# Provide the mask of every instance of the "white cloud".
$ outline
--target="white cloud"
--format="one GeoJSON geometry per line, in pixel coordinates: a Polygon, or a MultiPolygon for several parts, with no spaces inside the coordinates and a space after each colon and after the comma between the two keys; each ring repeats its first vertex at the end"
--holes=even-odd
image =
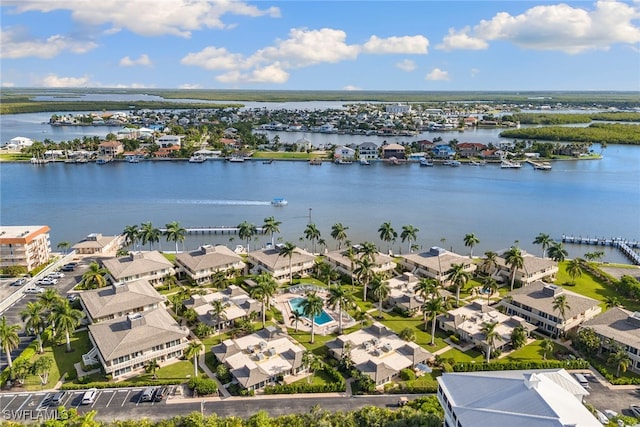
{"type": "Polygon", "coordinates": [[[426,81],[427,80],[434,81],[446,81],[450,80],[449,75],[447,71],[440,70],[439,68],[435,68],[425,76],[426,81]]]}
{"type": "Polygon", "coordinates": [[[9,87],[7,88],[15,87],[15,83],[3,81],[0,84],[1,87],[9,87]]]}
{"type": "Polygon", "coordinates": [[[481,71],[477,68],[473,68],[470,70],[470,74],[472,78],[479,74],[480,72],[481,71]]]}
{"type": "Polygon", "coordinates": [[[183,89],[187,90],[192,89],[201,89],[202,87],[201,85],[197,84],[192,84],[187,83],[179,85],[179,89],[183,89]]]}
{"type": "Polygon", "coordinates": [[[119,62],[120,66],[128,67],[141,65],[142,66],[151,66],[153,65],[150,59],[147,54],[143,54],[137,59],[132,59],[128,56],[123,57],[119,62]]]}
{"type": "Polygon", "coordinates": [[[102,0],[98,1],[80,0],[51,1],[33,0],[3,0],[3,7],[13,7],[14,11],[21,13],[31,11],[51,12],[57,10],[69,10],[74,21],[87,25],[111,25],[115,30],[124,29],[145,36],[154,36],[168,34],[188,38],[192,31],[215,28],[220,29],[234,27],[222,21],[222,17],[226,15],[257,17],[263,16],[280,17],[280,10],[276,7],[261,9],[242,1],[216,0],[163,0],[159,2],[155,0],[102,0]]]}
{"type": "Polygon", "coordinates": [[[247,73],[242,73],[238,71],[233,71],[217,76],[216,80],[223,83],[275,83],[279,84],[284,83],[288,80],[289,74],[279,66],[281,65],[277,63],[264,67],[255,69],[247,73]]]}
{"type": "Polygon", "coordinates": [[[52,58],[66,51],[77,54],[83,54],[99,46],[91,41],[86,41],[76,40],[60,35],[53,35],[44,40],[37,40],[19,31],[8,30],[0,32],[0,57],[5,58],[12,58],[35,57],[46,59],[52,58]]]}
{"type": "Polygon", "coordinates": [[[205,48],[199,52],[194,53],[190,53],[181,59],[181,63],[185,65],[194,65],[209,70],[230,70],[247,68],[246,59],[240,54],[234,54],[228,51],[224,48],[219,48],[212,46],[205,48]]]}
{"type": "Polygon", "coordinates": [[[547,5],[536,6],[519,15],[513,16],[505,12],[498,13],[490,20],[483,20],[471,30],[467,28],[459,31],[450,30],[440,46],[444,49],[474,49],[486,42],[496,40],[507,41],[526,49],[563,51],[572,55],[590,50],[607,50],[614,44],[627,44],[632,46],[640,43],[640,29],[633,21],[640,19],[640,10],[637,3],[629,4],[613,0],[596,1],[594,9],[590,10],[565,4],[547,5]]]}
{"type": "Polygon", "coordinates": [[[342,88],[344,89],[341,90],[350,91],[358,91],[362,90],[362,88],[357,86],[352,85],[348,85],[342,88]]]}
{"type": "Polygon", "coordinates": [[[69,87],[79,87],[96,86],[92,84],[89,85],[91,79],[87,75],[80,77],[60,77],[55,74],[51,73],[43,77],[35,78],[33,82],[35,86],[50,87],[54,88],[69,87]]]}
{"type": "Polygon", "coordinates": [[[425,37],[420,35],[416,36],[408,36],[381,38],[374,35],[363,45],[363,52],[373,54],[427,54],[428,52],[429,40],[425,37]]]}
{"type": "Polygon", "coordinates": [[[395,64],[396,67],[404,71],[409,72],[414,71],[417,67],[414,61],[408,59],[404,59],[404,60],[395,64]]]}

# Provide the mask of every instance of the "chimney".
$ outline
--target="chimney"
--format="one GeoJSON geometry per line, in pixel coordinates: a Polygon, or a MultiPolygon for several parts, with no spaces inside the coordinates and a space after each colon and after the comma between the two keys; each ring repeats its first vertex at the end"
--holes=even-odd
{"type": "Polygon", "coordinates": [[[136,327],[145,325],[146,323],[144,315],[141,313],[132,313],[134,314],[129,314],[127,317],[128,325],[129,323],[129,328],[132,329],[136,327]]]}

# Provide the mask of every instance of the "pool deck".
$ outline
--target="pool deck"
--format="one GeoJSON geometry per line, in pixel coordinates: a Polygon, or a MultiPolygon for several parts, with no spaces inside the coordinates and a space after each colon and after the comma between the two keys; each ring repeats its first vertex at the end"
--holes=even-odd
{"type": "MultiPolygon", "coordinates": [[[[285,292],[274,297],[273,301],[277,308],[281,311],[285,325],[289,328],[295,329],[295,323],[290,320],[292,314],[292,310],[288,300],[295,298],[305,297],[305,293],[301,291],[296,293],[290,292],[285,292]]],[[[325,306],[323,309],[331,316],[333,320],[325,324],[321,325],[316,324],[315,329],[315,333],[322,335],[327,335],[337,330],[339,323],[336,319],[338,319],[338,313],[325,306]]],[[[305,331],[311,331],[311,323],[307,318],[302,318],[298,323],[298,330],[305,331]]],[[[352,326],[344,314],[343,316],[343,328],[352,326]]],[[[325,291],[317,292],[317,294],[326,301],[327,295],[325,291]]],[[[354,320],[350,319],[352,323],[354,320]]]]}

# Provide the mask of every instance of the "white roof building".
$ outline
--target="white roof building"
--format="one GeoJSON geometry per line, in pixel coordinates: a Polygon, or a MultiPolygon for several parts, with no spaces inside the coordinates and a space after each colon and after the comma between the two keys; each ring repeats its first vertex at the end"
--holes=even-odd
{"type": "Polygon", "coordinates": [[[533,427],[564,427],[568,426],[581,427],[593,427],[602,426],[582,403],[582,398],[589,393],[563,369],[550,370],[525,370],[455,373],[445,373],[437,379],[439,386],[437,395],[445,414],[444,426],[454,427],[483,426],[502,427],[522,426],[533,427]]]}

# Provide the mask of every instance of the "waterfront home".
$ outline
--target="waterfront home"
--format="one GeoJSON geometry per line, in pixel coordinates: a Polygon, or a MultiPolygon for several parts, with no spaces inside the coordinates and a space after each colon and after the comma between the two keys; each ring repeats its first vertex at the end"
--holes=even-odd
{"type": "Polygon", "coordinates": [[[180,146],[166,146],[168,147],[163,147],[158,149],[154,154],[155,159],[156,158],[167,158],[172,157],[174,153],[176,153],[180,150],[180,146]]]}
{"type": "Polygon", "coordinates": [[[456,153],[455,149],[454,149],[448,145],[441,144],[436,146],[432,149],[432,151],[435,157],[441,159],[450,159],[455,157],[456,153]]]}
{"type": "Polygon", "coordinates": [[[589,394],[565,369],[547,369],[545,370],[522,370],[479,372],[445,373],[437,378],[438,384],[437,397],[444,411],[444,426],[562,426],[597,427],[602,425],[582,403],[583,397],[589,394]]]}
{"type": "Polygon", "coordinates": [[[419,277],[432,278],[446,285],[450,284],[447,277],[447,271],[455,264],[463,264],[465,272],[472,273],[478,268],[469,257],[460,255],[446,250],[439,247],[432,247],[429,251],[425,252],[400,255],[401,265],[408,271],[419,277]]]}
{"type": "Polygon", "coordinates": [[[88,326],[92,349],[81,357],[85,366],[100,364],[107,375],[112,375],[114,379],[122,379],[123,377],[144,372],[145,368],[150,361],[155,360],[160,366],[176,362],[182,357],[184,349],[188,346],[188,339],[189,331],[187,327],[179,325],[163,307],[151,310],[135,313],[94,324],[88,326]]]}
{"type": "Polygon", "coordinates": [[[185,138],[185,135],[163,135],[156,138],[154,142],[161,148],[174,147],[174,146],[181,147],[183,139],[185,138]]]}
{"type": "Polygon", "coordinates": [[[248,260],[251,274],[259,274],[263,272],[269,273],[279,283],[284,283],[288,281],[291,275],[294,276],[307,277],[314,271],[315,265],[315,256],[299,248],[295,249],[291,257],[281,255],[278,245],[274,248],[266,248],[253,251],[248,254],[248,260]]]}
{"type": "Polygon", "coordinates": [[[160,308],[166,300],[165,296],[159,294],[149,283],[145,278],[122,284],[112,284],[100,289],[89,290],[79,293],[80,301],[82,307],[91,323],[96,323],[139,312],[143,312],[160,308]]]}
{"type": "Polygon", "coordinates": [[[237,271],[243,271],[246,265],[240,256],[230,249],[223,245],[203,245],[198,250],[178,253],[175,260],[177,273],[184,275],[190,278],[197,284],[206,284],[211,282],[216,273],[221,272],[225,272],[228,276],[233,274],[237,271]]]}
{"type": "Polygon", "coordinates": [[[134,128],[124,128],[119,130],[118,130],[116,134],[116,139],[119,140],[125,139],[134,140],[140,137],[140,132],[138,129],[134,128]]]}
{"type": "Polygon", "coordinates": [[[77,254],[82,255],[94,255],[115,256],[118,249],[122,244],[125,237],[121,235],[111,236],[104,236],[100,233],[90,233],[86,238],[72,246],[72,249],[76,251],[77,254]]]}
{"type": "Polygon", "coordinates": [[[404,369],[416,369],[417,365],[426,363],[434,358],[432,354],[415,343],[403,340],[395,332],[378,322],[374,322],[371,326],[348,334],[344,334],[325,344],[329,350],[329,354],[339,361],[347,351],[355,367],[359,372],[368,376],[379,386],[389,382],[394,378],[404,369]]]}
{"type": "Polygon", "coordinates": [[[503,306],[506,314],[519,316],[535,326],[542,332],[552,336],[558,336],[578,327],[582,323],[595,317],[602,311],[598,301],[567,290],[560,286],[546,283],[542,281],[537,281],[528,286],[519,288],[509,292],[499,305],[503,306]],[[565,297],[566,303],[564,318],[560,311],[553,308],[556,303],[557,299],[561,295],[565,297]]]}
{"type": "Polygon", "coordinates": [[[394,144],[383,145],[381,148],[382,155],[382,159],[388,159],[395,158],[400,160],[405,159],[405,154],[406,148],[401,145],[393,143],[394,144]]]}
{"type": "MultiPolygon", "coordinates": [[[[323,254],[325,260],[330,265],[339,273],[351,278],[355,278],[354,271],[358,267],[356,261],[360,255],[358,253],[358,246],[355,246],[352,252],[354,255],[353,262],[349,255],[349,251],[345,249],[332,251],[323,254]]],[[[391,274],[395,268],[396,264],[391,256],[386,255],[380,252],[376,252],[373,264],[372,271],[376,273],[385,274],[391,274]]]]}
{"type": "Polygon", "coordinates": [[[25,148],[31,147],[34,141],[29,138],[19,136],[13,138],[6,143],[3,147],[9,150],[14,150],[19,151],[25,148]]]}
{"type": "Polygon", "coordinates": [[[228,327],[233,327],[236,321],[240,319],[246,319],[250,317],[251,313],[261,314],[261,302],[250,297],[249,294],[237,285],[229,285],[231,286],[217,292],[204,294],[194,294],[185,302],[185,306],[192,309],[197,313],[199,321],[215,328],[224,329],[228,327]],[[213,305],[214,301],[222,301],[223,311],[219,314],[215,312],[213,305]]]}
{"type": "Polygon", "coordinates": [[[0,226],[0,267],[21,266],[29,272],[42,265],[46,265],[49,261],[51,254],[49,227],[42,225],[29,225],[19,226],[0,226]]]}
{"type": "Polygon", "coordinates": [[[618,307],[612,307],[604,313],[584,322],[578,329],[588,328],[593,330],[600,339],[600,344],[601,350],[608,351],[615,351],[616,347],[621,348],[626,352],[631,362],[628,369],[634,372],[640,374],[640,312],[634,312],[618,307]]]}
{"type": "Polygon", "coordinates": [[[340,146],[335,148],[334,153],[334,158],[337,160],[349,161],[353,161],[355,159],[356,151],[355,149],[348,147],[344,146],[340,146]]]}
{"type": "Polygon", "coordinates": [[[136,252],[131,252],[128,256],[105,259],[101,261],[103,265],[108,271],[107,277],[111,282],[120,283],[125,283],[140,279],[146,279],[153,285],[160,285],[166,276],[175,275],[174,265],[158,251],[143,252],[140,251],[136,252]]]}
{"type": "Polygon", "coordinates": [[[419,150],[425,152],[432,152],[433,146],[434,148],[434,144],[432,141],[426,140],[420,140],[416,142],[418,149],[419,150]]]}
{"type": "Polygon", "coordinates": [[[379,158],[378,150],[378,146],[373,142],[363,142],[357,146],[358,151],[360,159],[364,158],[370,160],[379,158]]]}
{"type": "Polygon", "coordinates": [[[465,158],[476,157],[480,155],[482,151],[487,148],[486,144],[465,142],[457,144],[457,148],[459,156],[465,158]]]}
{"type": "Polygon", "coordinates": [[[501,349],[511,343],[511,335],[514,329],[519,326],[524,327],[528,334],[537,328],[535,326],[527,322],[523,319],[515,315],[506,315],[491,306],[484,300],[477,299],[469,304],[448,311],[448,312],[437,317],[437,323],[440,329],[455,334],[465,343],[472,343],[484,351],[486,351],[488,344],[486,340],[486,334],[482,331],[485,324],[496,324],[494,331],[499,335],[499,339],[496,339],[492,344],[492,350],[501,349]]]}
{"type": "Polygon", "coordinates": [[[270,326],[253,334],[234,339],[228,339],[210,349],[220,363],[224,363],[228,368],[235,381],[243,388],[247,390],[259,390],[267,385],[277,383],[281,378],[285,379],[291,375],[295,375],[304,372],[306,369],[302,361],[305,348],[298,344],[291,338],[274,327],[270,326]]]}
{"type": "Polygon", "coordinates": [[[124,152],[124,148],[123,144],[119,141],[104,141],[99,144],[98,149],[98,155],[105,157],[114,157],[119,154],[124,152]]]}
{"type": "MultiPolygon", "coordinates": [[[[551,259],[538,257],[523,251],[523,267],[516,270],[515,275],[515,282],[525,286],[540,280],[551,282],[555,280],[558,269],[558,263],[551,259]]],[[[508,265],[503,257],[499,256],[496,260],[498,266],[492,275],[497,281],[502,282],[509,283],[513,269],[508,265]]]]}

